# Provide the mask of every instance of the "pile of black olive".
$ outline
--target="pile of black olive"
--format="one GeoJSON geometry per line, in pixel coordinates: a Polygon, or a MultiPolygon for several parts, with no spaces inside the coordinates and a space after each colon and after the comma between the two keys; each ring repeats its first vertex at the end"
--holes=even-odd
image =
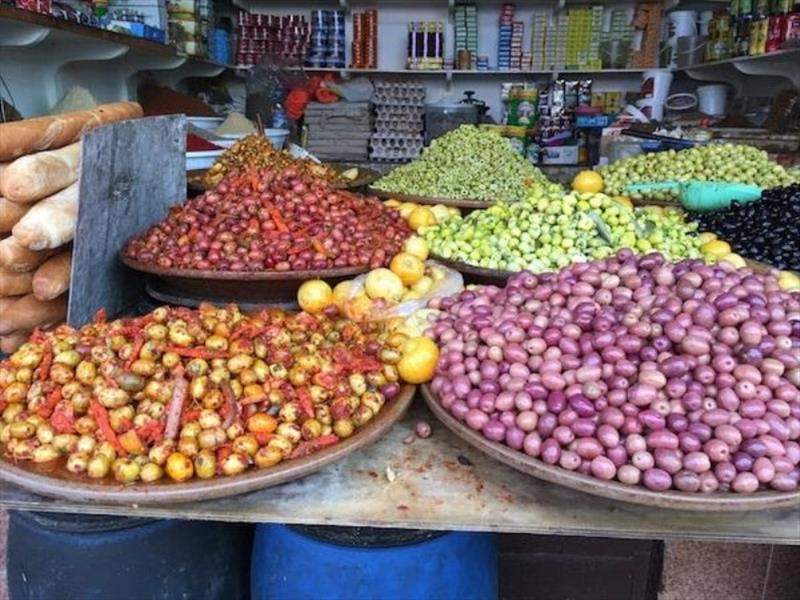
{"type": "Polygon", "coordinates": [[[764,191],[760,199],[749,203],[741,203],[734,201],[727,209],[706,213],[689,212],[689,217],[699,224],[699,231],[711,231],[731,245],[733,251],[746,258],[756,260],[784,270],[800,271],[800,184],[793,185],[764,191]]]}

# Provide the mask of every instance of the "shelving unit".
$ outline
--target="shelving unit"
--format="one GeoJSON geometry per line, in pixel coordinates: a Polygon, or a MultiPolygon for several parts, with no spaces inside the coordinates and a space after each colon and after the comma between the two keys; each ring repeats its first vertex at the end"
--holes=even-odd
{"type": "Polygon", "coordinates": [[[752,84],[752,77],[759,77],[759,86],[777,86],[770,89],[779,89],[788,85],[795,87],[800,87],[800,48],[790,48],[766,54],[751,56],[744,56],[704,63],[684,68],[678,70],[697,80],[704,81],[725,81],[730,83],[740,92],[748,85],[752,84]]]}
{"type": "Polygon", "coordinates": [[[177,85],[184,79],[195,77],[213,77],[234,68],[216,62],[180,54],[173,46],[62,20],[40,14],[0,5],[0,73],[11,88],[17,109],[24,115],[40,114],[50,109],[71,85],[87,86],[99,100],[108,101],[134,98],[138,77],[147,72],[152,73],[156,80],[169,85],[177,85]]]}

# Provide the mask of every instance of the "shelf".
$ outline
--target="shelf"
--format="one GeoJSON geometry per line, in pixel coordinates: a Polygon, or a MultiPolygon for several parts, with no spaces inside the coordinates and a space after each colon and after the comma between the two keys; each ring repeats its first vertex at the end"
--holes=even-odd
{"type": "Polygon", "coordinates": [[[312,72],[327,72],[338,73],[343,77],[349,77],[355,75],[395,75],[429,77],[434,76],[444,76],[449,82],[455,77],[489,77],[493,78],[504,77],[547,77],[555,79],[561,76],[582,75],[602,76],[606,75],[613,76],[628,76],[639,75],[648,69],[575,69],[527,70],[461,70],[457,69],[445,70],[383,69],[379,68],[373,69],[295,67],[290,70],[300,70],[312,72]]]}
{"type": "Polygon", "coordinates": [[[209,520],[231,522],[260,522],[448,530],[488,531],[556,535],[644,539],[685,539],[800,545],[800,508],[739,513],[678,511],[641,506],[599,498],[532,478],[501,464],[471,447],[445,429],[417,398],[408,415],[394,427],[381,440],[308,477],[284,485],[231,498],[166,506],[113,506],[70,502],[44,498],[0,482],[0,506],[32,511],[209,520]],[[420,419],[432,424],[433,435],[409,445],[402,443],[420,419]],[[387,467],[394,471],[394,481],[387,480],[387,467]]]}
{"type": "Polygon", "coordinates": [[[680,68],[675,71],[685,73],[692,78],[701,81],[724,81],[729,82],[740,92],[744,89],[745,85],[752,82],[752,77],[759,77],[759,85],[767,87],[776,86],[786,86],[788,82],[793,87],[800,87],[800,48],[789,48],[761,55],[737,57],[680,68]]]}

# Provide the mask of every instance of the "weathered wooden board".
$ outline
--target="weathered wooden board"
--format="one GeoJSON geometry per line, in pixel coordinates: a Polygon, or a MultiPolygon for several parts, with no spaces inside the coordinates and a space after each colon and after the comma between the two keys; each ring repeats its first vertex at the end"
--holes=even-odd
{"type": "Polygon", "coordinates": [[[120,312],[143,292],[143,278],[123,266],[118,259],[119,253],[126,241],[166,215],[167,208],[185,199],[185,152],[186,122],[184,117],[153,117],[107,125],[84,135],[81,166],[80,201],[73,256],[68,322],[76,326],[86,323],[98,309],[105,308],[112,315],[120,312]]]}

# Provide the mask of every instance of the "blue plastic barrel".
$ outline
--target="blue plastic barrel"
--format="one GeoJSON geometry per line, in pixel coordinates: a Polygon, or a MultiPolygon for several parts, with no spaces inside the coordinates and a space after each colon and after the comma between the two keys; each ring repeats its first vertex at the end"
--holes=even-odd
{"type": "Polygon", "coordinates": [[[191,521],[159,520],[78,515],[52,515],[11,511],[9,521],[7,571],[10,600],[80,599],[85,600],[146,600],[196,599],[243,600],[248,597],[252,526],[191,521]]]}
{"type": "MultiPolygon", "coordinates": [[[[399,538],[390,532],[383,535],[372,533],[369,537],[369,547],[331,543],[331,536],[319,539],[282,525],[260,525],[256,528],[251,569],[251,600],[493,600],[497,598],[497,549],[494,534],[464,533],[426,534],[409,543],[391,544],[399,538]]],[[[327,528],[336,532],[341,528],[327,528]]]]}

